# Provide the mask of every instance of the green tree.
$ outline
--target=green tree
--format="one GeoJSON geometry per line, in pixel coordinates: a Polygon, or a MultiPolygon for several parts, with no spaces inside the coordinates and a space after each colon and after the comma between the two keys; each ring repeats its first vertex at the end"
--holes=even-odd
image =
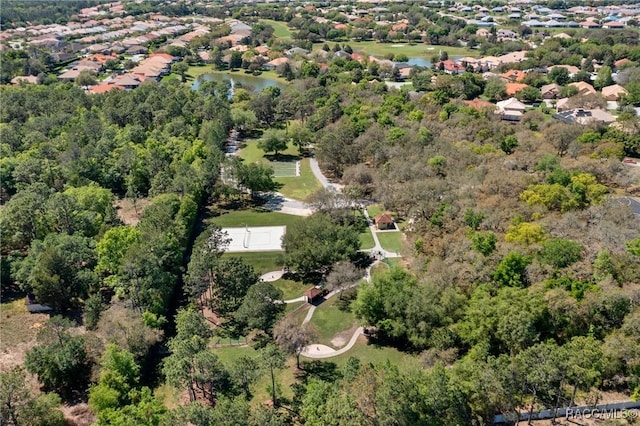
{"type": "Polygon", "coordinates": [[[509,135],[502,139],[500,143],[500,147],[502,151],[509,155],[513,153],[515,149],[518,145],[518,140],[516,136],[514,135],[509,135]]]}
{"type": "Polygon", "coordinates": [[[551,81],[561,86],[563,86],[569,83],[570,79],[569,73],[567,69],[563,67],[553,67],[553,69],[549,72],[548,77],[551,81]]]}
{"type": "Polygon", "coordinates": [[[171,72],[180,75],[181,79],[181,82],[186,82],[186,72],[188,71],[189,67],[188,63],[184,60],[179,62],[174,63],[171,67],[171,72]]]}
{"type": "Polygon", "coordinates": [[[280,151],[286,150],[288,146],[286,140],[280,137],[274,132],[268,132],[258,143],[258,148],[264,151],[265,153],[274,152],[275,156],[277,157],[280,151]]]}
{"type": "Polygon", "coordinates": [[[472,243],[474,250],[475,250],[486,256],[490,254],[495,250],[497,241],[497,236],[492,232],[489,231],[485,232],[474,232],[470,234],[472,243]]]}
{"type": "Polygon", "coordinates": [[[16,275],[25,291],[32,292],[40,303],[44,303],[60,311],[65,311],[80,302],[96,284],[96,277],[93,271],[96,263],[96,255],[93,240],[76,235],[58,234],[50,234],[42,241],[34,241],[29,249],[27,257],[22,263],[16,275]]]}
{"type": "Polygon", "coordinates": [[[492,277],[495,282],[501,286],[518,287],[526,287],[529,283],[525,268],[531,263],[531,258],[516,252],[511,252],[506,255],[496,267],[493,273],[492,277]]]}
{"type": "Polygon", "coordinates": [[[114,344],[109,344],[101,360],[101,368],[100,377],[97,384],[91,387],[89,394],[89,404],[97,413],[109,409],[117,409],[132,403],[130,398],[132,390],[136,388],[139,379],[140,371],[139,365],[135,362],[133,354],[121,348],[114,344]]]}
{"type": "Polygon", "coordinates": [[[497,78],[493,78],[488,80],[484,90],[484,95],[488,97],[491,101],[498,101],[506,98],[506,85],[501,79],[497,78]]]}
{"type": "Polygon", "coordinates": [[[558,269],[569,266],[581,259],[583,248],[579,243],[569,240],[557,238],[551,238],[543,243],[540,253],[540,257],[542,261],[558,269]]]}
{"type": "Polygon", "coordinates": [[[278,407],[277,392],[275,377],[275,371],[284,368],[286,359],[284,355],[276,345],[272,344],[269,344],[259,351],[259,354],[262,366],[269,371],[271,380],[272,407],[278,407]]]}
{"type": "Polygon", "coordinates": [[[96,272],[100,274],[108,274],[112,275],[117,273],[127,252],[131,246],[140,241],[140,232],[135,228],[127,226],[122,226],[109,229],[102,237],[96,246],[98,258],[96,268],[96,272]]]}
{"type": "Polygon", "coordinates": [[[61,404],[60,398],[55,393],[43,394],[38,396],[34,396],[27,385],[26,380],[26,376],[22,368],[17,367],[8,371],[0,373],[0,423],[8,426],[31,425],[61,426],[65,424],[63,414],[57,409],[61,404]]]}
{"type": "Polygon", "coordinates": [[[283,240],[283,246],[285,250],[285,261],[288,266],[299,273],[304,274],[316,271],[325,272],[336,262],[353,258],[357,252],[360,244],[356,230],[351,227],[336,224],[325,214],[317,213],[307,218],[296,222],[289,226],[283,240]]]}
{"type": "Polygon", "coordinates": [[[278,317],[284,310],[284,304],[279,303],[283,297],[282,291],[271,284],[267,282],[260,282],[250,287],[243,301],[235,315],[236,320],[250,330],[254,329],[258,329],[266,332],[271,329],[278,317]]]}
{"type": "Polygon", "coordinates": [[[214,265],[214,284],[211,290],[211,308],[218,314],[225,317],[237,311],[241,305],[249,289],[259,281],[259,276],[254,271],[252,266],[246,263],[239,257],[220,258],[214,265]]]}
{"type": "Polygon", "coordinates": [[[68,320],[61,317],[53,317],[39,333],[38,338],[39,345],[27,352],[25,364],[28,371],[36,375],[46,390],[53,390],[66,397],[70,396],[73,391],[80,391],[86,386],[88,367],[88,360],[84,345],[84,338],[80,336],[72,336],[69,330],[73,324],[68,320]]]}
{"type": "Polygon", "coordinates": [[[234,164],[234,172],[239,186],[249,191],[252,198],[255,197],[255,192],[265,192],[272,191],[278,188],[278,183],[273,180],[274,174],[273,168],[269,165],[258,163],[253,163],[245,164],[237,160],[234,164]]]}
{"type": "Polygon", "coordinates": [[[597,89],[601,89],[604,87],[614,84],[612,76],[612,70],[610,66],[604,65],[598,71],[596,78],[594,82],[594,87],[597,89]]]}

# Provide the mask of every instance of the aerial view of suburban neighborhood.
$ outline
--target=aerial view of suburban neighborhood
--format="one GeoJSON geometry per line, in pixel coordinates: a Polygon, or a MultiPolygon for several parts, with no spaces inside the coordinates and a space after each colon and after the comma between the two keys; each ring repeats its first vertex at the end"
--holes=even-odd
{"type": "Polygon", "coordinates": [[[633,0],[65,0],[0,0],[0,426],[286,426],[640,425],[640,3],[633,0]]]}

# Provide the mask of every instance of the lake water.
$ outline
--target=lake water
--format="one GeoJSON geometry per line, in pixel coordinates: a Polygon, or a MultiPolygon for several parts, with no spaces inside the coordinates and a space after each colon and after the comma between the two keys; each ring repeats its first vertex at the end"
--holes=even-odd
{"type": "Polygon", "coordinates": [[[267,87],[276,87],[283,89],[287,86],[275,80],[265,77],[249,75],[249,74],[212,73],[210,74],[203,74],[195,80],[192,86],[192,89],[197,89],[202,82],[209,81],[214,81],[218,82],[229,81],[231,85],[230,96],[232,96],[235,88],[240,87],[250,90],[261,91],[267,87]]]}
{"type": "MultiPolygon", "coordinates": [[[[423,67],[430,68],[432,64],[430,58],[422,57],[412,57],[407,61],[409,65],[414,66],[418,66],[423,67]]],[[[449,56],[449,58],[455,61],[456,61],[462,57],[463,56],[449,56]]],[[[434,52],[433,56],[437,56],[439,52],[434,52]]]]}

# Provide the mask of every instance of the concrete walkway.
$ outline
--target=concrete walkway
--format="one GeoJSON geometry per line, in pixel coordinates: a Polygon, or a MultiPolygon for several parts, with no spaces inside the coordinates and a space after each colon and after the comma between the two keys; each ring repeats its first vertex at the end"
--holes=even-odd
{"type": "Polygon", "coordinates": [[[314,212],[309,205],[301,201],[288,198],[279,193],[275,192],[276,193],[260,193],[259,196],[266,201],[263,207],[270,210],[298,216],[309,216],[314,212]]]}
{"type": "Polygon", "coordinates": [[[260,280],[266,282],[271,282],[279,280],[284,275],[284,271],[283,270],[279,270],[275,271],[267,272],[260,277],[260,280]]]}
{"type": "MultiPolygon", "coordinates": [[[[352,336],[347,345],[337,350],[325,345],[319,344],[311,344],[302,349],[301,355],[307,358],[316,359],[320,359],[334,357],[342,354],[350,350],[355,344],[358,338],[364,331],[363,327],[358,327],[352,336]]],[[[366,269],[364,278],[367,282],[371,282],[371,269],[380,261],[376,261],[366,269]]],[[[311,319],[316,308],[316,306],[312,305],[303,321],[303,324],[308,323],[311,319]]],[[[331,298],[342,291],[339,289],[331,292],[325,296],[325,300],[331,298]]],[[[343,289],[346,290],[355,287],[361,283],[359,281],[343,289]]]]}
{"type": "MultiPolygon", "coordinates": [[[[377,235],[377,230],[374,221],[370,217],[366,207],[362,209],[365,217],[368,223],[370,231],[374,239],[375,245],[372,249],[362,250],[363,251],[369,252],[377,259],[386,257],[387,258],[397,258],[402,256],[399,253],[387,251],[381,245],[377,235]]],[[[400,232],[399,230],[394,232],[400,232]]]]}
{"type": "Polygon", "coordinates": [[[364,331],[363,327],[359,327],[354,333],[346,346],[338,350],[335,350],[325,345],[315,344],[310,345],[304,348],[301,355],[307,358],[316,359],[331,358],[345,353],[351,349],[356,343],[358,338],[364,331]]]}

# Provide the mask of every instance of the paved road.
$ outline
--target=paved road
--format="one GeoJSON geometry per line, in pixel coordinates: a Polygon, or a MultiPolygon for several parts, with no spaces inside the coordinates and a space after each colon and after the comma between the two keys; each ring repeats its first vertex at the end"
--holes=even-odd
{"type": "Polygon", "coordinates": [[[621,205],[630,207],[632,211],[636,216],[640,216],[640,200],[639,202],[637,198],[632,197],[628,197],[622,196],[624,197],[617,197],[615,198],[621,205]]]}
{"type": "Polygon", "coordinates": [[[288,198],[279,193],[261,193],[260,197],[266,200],[266,201],[263,207],[270,210],[281,212],[287,214],[301,216],[310,216],[313,212],[309,205],[301,201],[288,198]]]}
{"type": "Polygon", "coordinates": [[[314,157],[310,157],[310,167],[314,175],[324,188],[329,188],[333,189],[338,192],[342,191],[341,190],[341,186],[336,184],[331,183],[324,175],[320,169],[317,161],[314,157]]]}

